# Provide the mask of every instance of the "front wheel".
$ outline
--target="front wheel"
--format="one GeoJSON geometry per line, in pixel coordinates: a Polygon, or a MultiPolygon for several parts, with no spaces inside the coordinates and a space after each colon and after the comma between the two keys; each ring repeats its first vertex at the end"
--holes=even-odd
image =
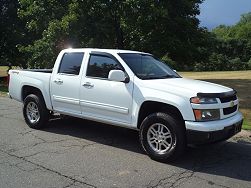
{"type": "Polygon", "coordinates": [[[181,155],[184,150],[185,146],[185,132],[184,127],[178,119],[174,118],[168,114],[160,112],[154,113],[146,117],[143,121],[141,125],[140,132],[140,141],[142,146],[146,152],[152,159],[163,162],[170,161],[176,159],[180,155],[181,155]]]}
{"type": "Polygon", "coordinates": [[[46,107],[45,103],[42,97],[32,94],[30,94],[25,98],[23,108],[23,115],[25,120],[27,124],[30,128],[39,129],[40,129],[46,125],[49,119],[49,116],[50,114],[46,107]]]}

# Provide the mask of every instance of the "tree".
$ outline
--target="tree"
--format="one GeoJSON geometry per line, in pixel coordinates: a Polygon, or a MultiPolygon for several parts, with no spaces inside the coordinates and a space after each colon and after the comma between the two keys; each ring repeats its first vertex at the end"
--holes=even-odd
{"type": "Polygon", "coordinates": [[[235,39],[248,40],[251,44],[251,12],[249,13],[248,13],[241,15],[241,17],[238,23],[232,26],[229,26],[221,25],[217,27],[212,31],[218,38],[226,40],[231,39],[235,39]]]}
{"type": "Polygon", "coordinates": [[[240,19],[239,24],[242,24],[251,23],[251,12],[243,14],[242,14],[240,19]]]}
{"type": "Polygon", "coordinates": [[[26,24],[26,28],[29,30],[27,37],[33,36],[29,43],[19,46],[19,50],[28,55],[28,67],[51,67],[57,54],[60,50],[69,46],[74,47],[89,47],[129,49],[140,50],[152,53],[159,57],[169,54],[170,58],[178,63],[182,67],[186,64],[189,68],[195,60],[202,56],[196,55],[201,51],[197,48],[201,43],[203,36],[204,30],[199,28],[199,22],[196,16],[199,14],[199,5],[203,0],[110,0],[87,0],[83,1],[71,0],[64,0],[58,1],[50,0],[40,1],[20,0],[20,6],[19,15],[26,24]]]}
{"type": "Polygon", "coordinates": [[[1,35],[0,42],[0,65],[7,65],[11,66],[12,65],[25,66],[25,62],[23,58],[22,59],[23,55],[18,51],[17,46],[20,42],[23,36],[23,30],[24,26],[22,21],[18,18],[17,14],[17,10],[19,6],[18,0],[1,0],[0,3],[0,31],[1,35]]]}
{"type": "Polygon", "coordinates": [[[229,26],[221,25],[215,28],[212,32],[216,39],[214,51],[216,53],[225,55],[229,60],[228,62],[229,66],[225,66],[228,67],[230,71],[231,70],[237,70],[248,69],[247,63],[251,57],[251,13],[246,13],[241,16],[240,21],[236,24],[232,26],[229,26]]]}

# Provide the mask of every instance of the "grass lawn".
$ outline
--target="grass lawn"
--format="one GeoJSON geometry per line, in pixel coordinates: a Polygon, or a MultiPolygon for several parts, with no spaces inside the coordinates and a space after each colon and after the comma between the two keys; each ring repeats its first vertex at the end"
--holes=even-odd
{"type": "Polygon", "coordinates": [[[235,89],[237,92],[238,97],[240,101],[240,110],[243,114],[244,116],[244,120],[243,129],[246,129],[251,130],[251,71],[226,71],[222,72],[181,72],[179,73],[181,76],[189,78],[202,80],[211,82],[227,86],[235,89]]]}
{"type": "Polygon", "coordinates": [[[0,77],[5,76],[7,76],[7,72],[8,66],[0,66],[0,77]]]}

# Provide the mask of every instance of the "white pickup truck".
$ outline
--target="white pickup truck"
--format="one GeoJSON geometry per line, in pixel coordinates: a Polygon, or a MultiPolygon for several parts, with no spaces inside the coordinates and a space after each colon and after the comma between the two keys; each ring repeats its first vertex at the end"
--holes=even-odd
{"type": "Polygon", "coordinates": [[[156,59],[150,54],[136,51],[104,49],[64,49],[57,57],[53,70],[10,70],[9,97],[23,103],[23,115],[26,122],[31,128],[39,129],[44,126],[54,112],[65,115],[72,116],[139,130],[140,141],[147,154],[153,159],[160,161],[172,160],[181,154],[187,144],[196,144],[209,143],[228,139],[240,131],[242,126],[243,117],[239,110],[239,102],[235,91],[230,88],[207,82],[183,78],[165,64],[156,59]]]}

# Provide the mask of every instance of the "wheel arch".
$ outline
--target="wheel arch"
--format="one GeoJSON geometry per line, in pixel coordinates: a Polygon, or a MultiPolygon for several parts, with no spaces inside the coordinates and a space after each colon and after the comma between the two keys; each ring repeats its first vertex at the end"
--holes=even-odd
{"type": "Polygon", "coordinates": [[[137,128],[140,129],[141,124],[144,119],[149,115],[156,112],[164,112],[174,116],[180,120],[184,125],[185,127],[184,119],[179,109],[176,107],[172,105],[166,103],[154,101],[148,100],[150,101],[144,101],[141,105],[139,110],[137,124],[137,128]]]}
{"type": "Polygon", "coordinates": [[[46,102],[45,97],[41,90],[42,89],[40,89],[37,87],[32,86],[28,85],[23,85],[21,91],[21,101],[23,102],[28,95],[33,94],[41,97],[41,98],[44,102],[48,110],[48,106],[46,102]]]}

